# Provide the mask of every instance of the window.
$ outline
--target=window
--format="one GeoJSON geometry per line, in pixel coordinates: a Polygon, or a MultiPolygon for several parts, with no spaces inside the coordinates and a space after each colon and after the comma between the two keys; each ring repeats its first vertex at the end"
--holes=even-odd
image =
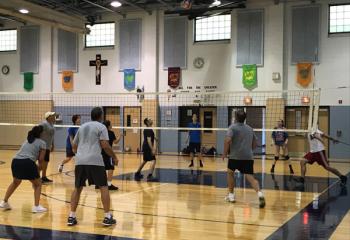
{"type": "Polygon", "coordinates": [[[100,24],[95,24],[91,27],[88,23],[86,26],[90,29],[90,34],[85,35],[85,47],[99,47],[114,46],[115,44],[115,23],[98,23],[100,24]]]}
{"type": "Polygon", "coordinates": [[[231,15],[229,14],[227,15],[223,15],[208,17],[202,17],[196,18],[195,23],[195,29],[194,40],[195,42],[208,41],[230,40],[231,38],[231,15]]]}
{"type": "Polygon", "coordinates": [[[329,8],[329,28],[328,30],[330,34],[337,33],[350,33],[350,2],[349,4],[337,5],[330,5],[329,8]]]}
{"type": "Polygon", "coordinates": [[[17,49],[17,30],[15,29],[11,29],[13,30],[0,30],[0,51],[16,51],[17,49]]]}

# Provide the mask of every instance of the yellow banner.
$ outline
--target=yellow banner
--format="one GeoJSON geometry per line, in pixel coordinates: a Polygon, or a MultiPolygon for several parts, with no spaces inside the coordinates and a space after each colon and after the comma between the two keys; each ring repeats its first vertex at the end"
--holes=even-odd
{"type": "Polygon", "coordinates": [[[72,91],[73,89],[73,72],[71,71],[63,71],[62,74],[62,86],[65,91],[72,91]]]}
{"type": "Polygon", "coordinates": [[[305,88],[309,86],[309,85],[312,81],[312,63],[298,63],[297,66],[297,81],[301,86],[305,88]]]}

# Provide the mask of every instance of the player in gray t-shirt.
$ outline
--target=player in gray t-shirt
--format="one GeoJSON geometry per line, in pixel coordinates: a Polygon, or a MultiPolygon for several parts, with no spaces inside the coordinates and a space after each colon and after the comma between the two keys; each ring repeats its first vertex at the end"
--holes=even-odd
{"type": "Polygon", "coordinates": [[[105,213],[105,217],[103,221],[103,225],[108,226],[115,224],[116,222],[110,211],[110,197],[107,182],[107,177],[101,152],[102,148],[114,161],[117,166],[118,160],[111,147],[108,141],[109,140],[107,128],[101,122],[103,119],[103,112],[101,108],[96,107],[91,110],[91,120],[93,121],[84,124],[80,127],[73,141],[73,151],[76,152],[75,167],[75,188],[71,197],[71,211],[69,215],[67,225],[72,226],[77,224],[76,211],[81,193],[87,179],[90,186],[91,185],[95,185],[100,188],[102,202],[105,213]]]}
{"type": "Polygon", "coordinates": [[[43,128],[43,132],[41,136],[41,138],[46,144],[46,148],[44,161],[42,169],[42,178],[41,178],[43,183],[49,183],[53,181],[49,179],[47,177],[47,170],[48,164],[50,160],[50,153],[53,149],[53,141],[55,132],[54,125],[56,118],[56,113],[54,112],[46,112],[45,115],[45,121],[44,121],[40,124],[43,128]]]}
{"type": "Polygon", "coordinates": [[[226,136],[225,140],[224,147],[223,159],[229,155],[227,174],[228,188],[229,192],[226,198],[227,201],[231,202],[235,202],[234,187],[234,171],[237,170],[244,174],[245,178],[249,181],[250,184],[258,194],[259,200],[259,207],[261,208],[265,207],[265,199],[263,193],[260,191],[259,182],[255,179],[253,165],[254,165],[253,154],[253,150],[257,145],[257,139],[254,133],[252,128],[244,123],[246,118],[246,113],[242,110],[238,110],[235,117],[237,121],[231,125],[228,130],[226,136]]]}

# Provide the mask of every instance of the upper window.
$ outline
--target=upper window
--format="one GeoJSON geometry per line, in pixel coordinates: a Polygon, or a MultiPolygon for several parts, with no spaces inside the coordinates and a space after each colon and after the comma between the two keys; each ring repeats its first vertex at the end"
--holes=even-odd
{"type": "Polygon", "coordinates": [[[335,5],[330,5],[329,8],[329,32],[330,34],[335,33],[349,33],[350,31],[350,2],[349,4],[335,5]]]}
{"type": "Polygon", "coordinates": [[[88,24],[85,26],[90,29],[90,33],[86,35],[85,36],[85,47],[99,47],[114,46],[115,42],[115,23],[98,23],[100,24],[95,24],[92,26],[88,24]]]}
{"type": "Polygon", "coordinates": [[[211,41],[230,40],[231,36],[231,16],[232,15],[228,14],[226,15],[222,15],[207,17],[200,17],[196,18],[195,23],[195,28],[194,41],[196,42],[207,41],[211,41]]]}
{"type": "Polygon", "coordinates": [[[0,51],[16,51],[17,49],[17,30],[15,29],[11,30],[0,30],[0,51]]]}

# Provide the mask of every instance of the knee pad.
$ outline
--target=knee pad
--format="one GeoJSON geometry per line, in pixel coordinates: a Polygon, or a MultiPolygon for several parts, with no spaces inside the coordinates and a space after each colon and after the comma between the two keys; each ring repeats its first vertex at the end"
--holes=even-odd
{"type": "Polygon", "coordinates": [[[280,157],[276,156],[274,158],[276,161],[280,159],[278,158],[280,157]]]}

